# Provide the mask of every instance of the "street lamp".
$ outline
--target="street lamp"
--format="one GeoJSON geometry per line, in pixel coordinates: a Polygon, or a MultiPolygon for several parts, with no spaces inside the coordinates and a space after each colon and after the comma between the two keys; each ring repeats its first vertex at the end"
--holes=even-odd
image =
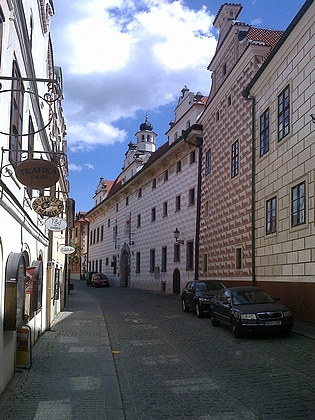
{"type": "Polygon", "coordinates": [[[184,240],[180,240],[178,239],[180,234],[180,232],[176,226],[176,230],[174,232],[174,238],[175,236],[176,243],[180,244],[184,244],[184,240]]]}

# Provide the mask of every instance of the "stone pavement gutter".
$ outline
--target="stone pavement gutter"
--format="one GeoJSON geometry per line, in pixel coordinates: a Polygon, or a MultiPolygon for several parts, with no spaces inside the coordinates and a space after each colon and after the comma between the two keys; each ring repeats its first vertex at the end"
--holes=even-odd
{"type": "Polygon", "coordinates": [[[18,369],[12,380],[0,397],[0,419],[39,420],[56,420],[66,419],[85,420],[92,419],[125,420],[117,376],[107,329],[101,309],[88,294],[74,290],[67,298],[67,303],[64,309],[56,318],[50,330],[45,332],[37,341],[33,347],[33,361],[31,369],[18,369]]]}

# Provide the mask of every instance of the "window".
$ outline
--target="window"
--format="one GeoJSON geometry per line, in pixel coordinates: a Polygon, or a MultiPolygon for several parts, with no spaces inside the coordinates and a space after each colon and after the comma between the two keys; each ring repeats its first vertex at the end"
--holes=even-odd
{"type": "Polygon", "coordinates": [[[205,160],[206,158],[205,165],[205,172],[207,176],[210,173],[211,169],[211,149],[209,149],[206,153],[206,155],[205,160]]]}
{"type": "Polygon", "coordinates": [[[203,254],[203,272],[206,273],[208,272],[208,254],[204,253],[206,254],[203,254]]]}
{"type": "Polygon", "coordinates": [[[266,201],[266,235],[276,232],[276,197],[274,197],[266,201]]]}
{"type": "Polygon", "coordinates": [[[101,274],[102,270],[102,259],[100,259],[99,262],[99,271],[101,274]]]}
{"type": "Polygon", "coordinates": [[[104,237],[104,226],[102,225],[101,227],[100,240],[103,241],[104,237]]]}
{"type": "Polygon", "coordinates": [[[99,242],[100,234],[100,229],[98,226],[96,236],[96,242],[98,243],[99,242]]]}
{"type": "Polygon", "coordinates": [[[220,117],[220,113],[218,110],[216,113],[216,121],[219,121],[220,117]]]}
{"type": "Polygon", "coordinates": [[[230,107],[232,103],[231,95],[229,95],[227,99],[227,103],[228,107],[230,107]]]}
{"type": "Polygon", "coordinates": [[[186,270],[193,270],[193,241],[187,241],[186,250],[186,270]]]}
{"type": "Polygon", "coordinates": [[[126,199],[125,203],[127,207],[129,204],[129,196],[127,196],[126,199]]]}
{"type": "Polygon", "coordinates": [[[92,245],[93,241],[93,231],[91,231],[90,236],[90,245],[92,245]]]}
{"type": "Polygon", "coordinates": [[[236,259],[236,263],[235,267],[240,270],[242,267],[242,250],[241,248],[237,248],[236,251],[236,255],[235,253],[236,259]]]}
{"type": "MultiPolygon", "coordinates": [[[[21,80],[13,80],[12,83],[11,106],[10,127],[10,150],[10,162],[15,166],[21,161],[22,141],[23,110],[24,88],[21,80]]],[[[21,76],[15,60],[13,63],[12,76],[16,78],[20,78],[21,76]]]]}
{"type": "Polygon", "coordinates": [[[178,161],[176,164],[176,171],[178,174],[181,170],[181,161],[178,161]]]}
{"type": "Polygon", "coordinates": [[[141,186],[138,190],[138,198],[141,198],[142,196],[142,190],[141,186]]]}
{"type": "Polygon", "coordinates": [[[305,192],[305,182],[303,182],[292,188],[292,206],[291,221],[292,227],[300,225],[305,223],[306,210],[305,205],[306,201],[305,192]]]}
{"type": "Polygon", "coordinates": [[[165,170],[164,173],[164,182],[168,180],[168,174],[169,176],[168,171],[169,170],[165,170]]]}
{"type": "Polygon", "coordinates": [[[34,144],[34,128],[31,116],[29,116],[28,133],[28,148],[29,154],[28,152],[29,159],[31,159],[33,158],[34,144]]]}
{"type": "Polygon", "coordinates": [[[153,273],[154,273],[155,269],[155,249],[151,249],[150,252],[150,272],[153,273]]]}
{"type": "Polygon", "coordinates": [[[152,189],[155,189],[156,187],[156,178],[152,179],[152,189]]]}
{"type": "Polygon", "coordinates": [[[223,76],[226,74],[227,70],[227,65],[228,64],[224,63],[222,69],[223,76]]]}
{"type": "Polygon", "coordinates": [[[118,212],[119,208],[118,202],[116,205],[116,212],[118,212]]]}
{"type": "Polygon", "coordinates": [[[190,152],[190,164],[192,164],[196,162],[196,151],[194,150],[190,152]]]}
{"type": "Polygon", "coordinates": [[[163,217],[166,217],[168,214],[168,204],[169,203],[165,202],[163,204],[163,217]]]}
{"type": "Polygon", "coordinates": [[[180,260],[180,244],[176,243],[175,245],[174,243],[174,262],[179,262],[180,260]]]}
{"type": "Polygon", "coordinates": [[[190,125],[190,121],[189,119],[186,123],[186,130],[190,128],[191,124],[190,125]]]}
{"type": "Polygon", "coordinates": [[[189,190],[189,196],[188,205],[193,205],[195,202],[195,188],[193,188],[189,190]]]}
{"type": "Polygon", "coordinates": [[[141,214],[138,214],[137,217],[137,227],[139,228],[141,225],[141,214]]]}
{"type": "Polygon", "coordinates": [[[287,86],[284,90],[278,97],[278,141],[282,140],[289,132],[290,130],[290,96],[289,98],[290,93],[289,86],[287,86]]]}
{"type": "Polygon", "coordinates": [[[179,211],[181,208],[181,197],[179,194],[177,197],[176,195],[175,202],[175,211],[179,211]]]}
{"type": "Polygon", "coordinates": [[[137,252],[136,255],[136,273],[140,273],[140,268],[141,256],[140,252],[137,252]]]}
{"type": "Polygon", "coordinates": [[[260,156],[262,156],[269,151],[269,107],[260,117],[260,156]]]}
{"type": "Polygon", "coordinates": [[[162,247],[162,256],[161,271],[167,271],[167,247],[165,246],[166,247],[162,247]]]}
{"type": "Polygon", "coordinates": [[[1,65],[2,49],[3,32],[5,19],[1,6],[0,7],[0,67],[1,65]]]}
{"type": "Polygon", "coordinates": [[[232,144],[231,153],[231,176],[232,178],[238,175],[239,167],[239,141],[237,140],[236,142],[232,144]]]}
{"type": "Polygon", "coordinates": [[[93,232],[93,244],[95,244],[96,240],[96,229],[94,229],[93,232]]]}
{"type": "Polygon", "coordinates": [[[111,223],[110,219],[108,219],[108,223],[107,224],[108,228],[110,228],[111,223]]]}
{"type": "Polygon", "coordinates": [[[156,209],[155,207],[151,209],[151,222],[154,222],[156,219],[156,209]]]}

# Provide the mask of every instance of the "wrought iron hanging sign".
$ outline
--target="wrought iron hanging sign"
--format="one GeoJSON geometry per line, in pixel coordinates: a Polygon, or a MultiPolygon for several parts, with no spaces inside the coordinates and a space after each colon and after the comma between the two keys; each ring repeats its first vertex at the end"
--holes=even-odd
{"type": "Polygon", "coordinates": [[[27,159],[18,164],[15,171],[17,179],[24,185],[34,189],[41,189],[53,186],[58,182],[59,178],[59,171],[56,165],[50,161],[42,159],[27,159]]]}
{"type": "Polygon", "coordinates": [[[45,196],[41,196],[43,197],[39,197],[33,201],[32,206],[33,210],[35,210],[39,215],[44,216],[53,217],[59,215],[63,210],[63,202],[60,200],[56,198],[45,196]]]}

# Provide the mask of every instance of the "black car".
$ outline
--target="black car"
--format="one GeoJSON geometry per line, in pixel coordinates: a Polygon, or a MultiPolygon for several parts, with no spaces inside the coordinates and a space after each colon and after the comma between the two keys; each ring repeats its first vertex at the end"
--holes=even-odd
{"type": "Polygon", "coordinates": [[[216,326],[221,323],[231,327],[232,328],[233,336],[237,338],[242,336],[246,332],[272,332],[277,331],[285,333],[290,333],[293,327],[294,321],[292,313],[288,308],[278,303],[277,299],[273,299],[263,288],[248,286],[250,287],[234,287],[228,288],[217,293],[211,301],[211,311],[210,313],[212,325],[216,326]]]}
{"type": "Polygon", "coordinates": [[[198,317],[201,317],[205,314],[210,313],[210,302],[211,300],[218,290],[224,289],[226,286],[221,281],[217,280],[198,280],[194,281],[191,281],[187,283],[181,294],[182,308],[184,312],[188,312],[191,309],[195,311],[198,317]]]}

